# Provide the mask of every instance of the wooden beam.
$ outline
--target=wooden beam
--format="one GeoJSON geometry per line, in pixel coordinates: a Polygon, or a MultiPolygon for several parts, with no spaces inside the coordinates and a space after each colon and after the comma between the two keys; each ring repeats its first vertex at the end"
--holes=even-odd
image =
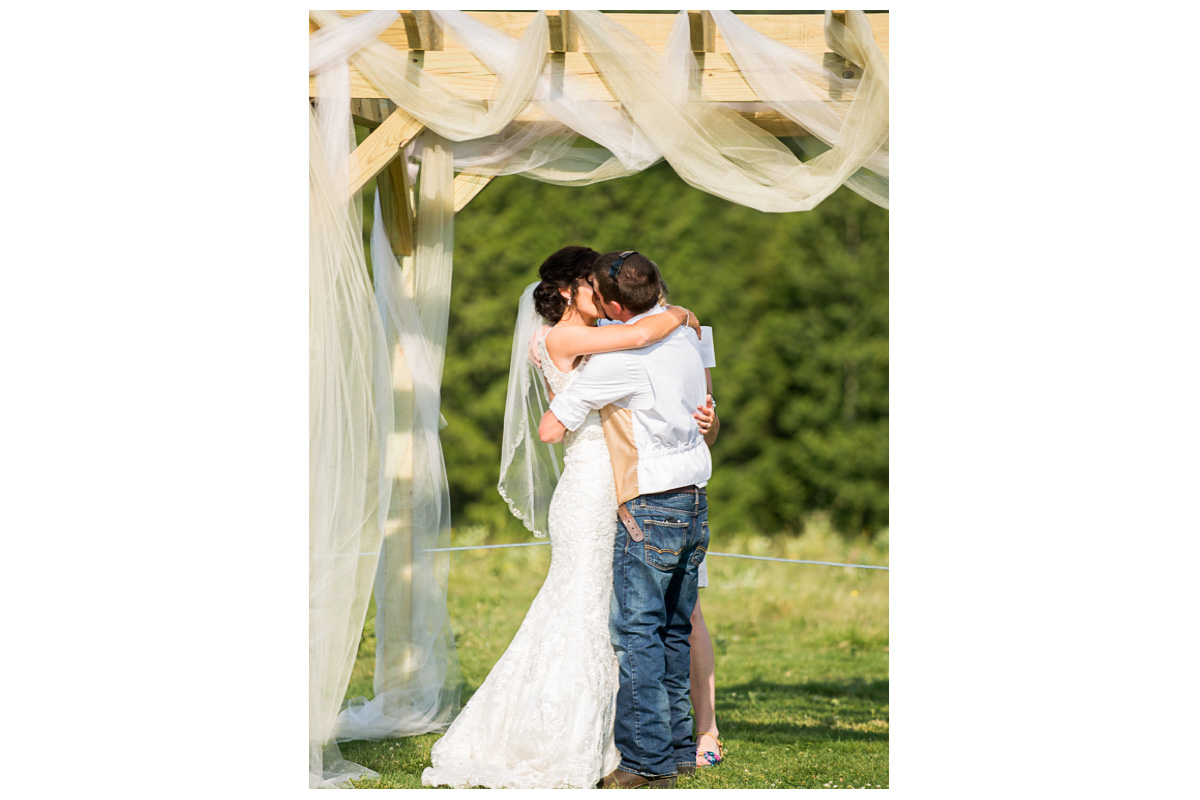
{"type": "Polygon", "coordinates": [[[798,125],[788,118],[772,110],[759,112],[743,111],[738,112],[743,118],[762,129],[766,133],[776,137],[794,137],[811,135],[811,132],[798,125]]]}
{"type": "MultiPolygon", "coordinates": [[[[861,78],[863,71],[862,67],[851,62],[836,53],[828,52],[823,55],[823,66],[833,74],[846,79],[861,78]]],[[[833,88],[830,95],[835,99],[843,99],[840,92],[833,88]]]]}
{"type": "MultiPolygon", "coordinates": [[[[423,72],[438,78],[450,90],[474,99],[488,101],[496,99],[499,88],[497,77],[467,52],[424,52],[423,72]]],[[[702,85],[709,99],[716,102],[756,102],[760,99],[748,85],[730,54],[725,52],[699,54],[702,85]]],[[[561,55],[566,72],[583,84],[600,100],[613,103],[614,99],[586,53],[568,52],[561,55]]],[[[351,96],[380,98],[384,96],[352,68],[351,73],[351,96]]],[[[310,98],[316,94],[315,80],[310,80],[310,98]]],[[[823,45],[816,57],[823,58],[827,49],[823,45]]]]}
{"type": "Polygon", "coordinates": [[[380,195],[381,216],[393,253],[398,256],[413,254],[413,239],[414,213],[410,199],[407,163],[405,158],[399,157],[394,159],[378,174],[377,189],[380,195]]]}
{"type": "MultiPolygon", "coordinates": [[[[409,50],[409,35],[402,19],[382,34],[380,40],[413,58],[420,59],[422,70],[444,82],[450,90],[475,99],[494,100],[498,91],[498,80],[471,53],[453,40],[446,40],[442,51],[409,50]]],[[[790,47],[827,60],[828,47],[824,39],[824,17],[820,14],[788,14],[780,15],[747,15],[740,18],[756,31],[790,47]]],[[[696,53],[701,67],[701,88],[713,102],[750,103],[761,101],[741,75],[718,31],[713,51],[696,53]]],[[[600,99],[615,107],[616,102],[581,46],[567,15],[567,41],[551,43],[568,49],[551,55],[559,70],[580,81],[600,99]]],[[[661,52],[677,14],[615,14],[605,14],[661,52]]],[[[470,12],[470,17],[519,39],[536,12],[470,12]]],[[[794,124],[774,112],[742,114],[772,135],[803,135],[794,124]]],[[[889,51],[889,14],[866,14],[872,31],[885,59],[889,51]]],[[[351,67],[351,97],[383,99],[381,94],[351,67]]],[[[827,62],[837,76],[861,77],[861,68],[843,61],[827,62]]],[[[847,103],[853,95],[830,84],[830,99],[847,103]]],[[[540,118],[532,107],[518,114],[518,122],[540,118]]],[[[562,25],[562,12],[547,11],[549,25],[562,25]]],[[[310,97],[315,95],[315,79],[310,79],[310,97]]],[[[349,17],[363,12],[338,12],[349,17]]],[[[701,36],[705,32],[701,18],[701,36]]]]}
{"type": "MultiPolygon", "coordinates": [[[[445,81],[449,89],[479,100],[494,100],[498,91],[497,80],[470,52],[453,41],[447,42],[443,51],[408,51],[408,38],[402,23],[398,23],[378,38],[396,49],[424,57],[422,70],[445,81]]],[[[824,39],[823,15],[749,15],[742,18],[751,28],[785,45],[823,59],[828,49],[824,39]]],[[[703,88],[712,100],[720,102],[754,102],[758,99],[742,77],[721,36],[715,35],[715,50],[701,55],[703,88]]],[[[653,48],[662,52],[675,14],[607,14],[608,18],[624,26],[653,48]]],[[[612,103],[612,97],[594,69],[576,36],[571,44],[573,26],[568,23],[568,41],[564,42],[563,65],[566,72],[579,79],[602,99],[612,103]]],[[[472,12],[470,16],[505,33],[520,37],[535,12],[472,12]]],[[[867,14],[872,31],[885,58],[889,50],[888,14],[867,14]]],[[[381,98],[381,94],[351,67],[352,97],[381,98]]],[[[556,18],[561,22],[561,13],[546,12],[552,26],[556,18]]],[[[310,78],[310,97],[315,95],[315,78],[310,78]]],[[[340,12],[347,17],[357,12],[340,12]]]]}
{"type": "Polygon", "coordinates": [[[716,48],[715,41],[716,27],[710,11],[704,10],[688,10],[691,44],[692,52],[715,52],[716,48]]]}
{"type": "Polygon", "coordinates": [[[463,171],[454,177],[454,209],[456,213],[462,210],[495,176],[473,174],[463,171]]]}
{"type": "Polygon", "coordinates": [[[349,155],[350,181],[349,191],[351,195],[361,190],[363,186],[387,166],[423,127],[419,121],[401,109],[396,109],[349,155]]]}
{"type": "MultiPolygon", "coordinates": [[[[794,49],[806,51],[818,56],[828,49],[824,40],[824,14],[764,14],[760,15],[739,15],[740,19],[756,31],[794,49]]],[[[644,40],[654,51],[663,52],[677,12],[661,14],[605,13],[607,18],[621,25],[644,40]]],[[[525,32],[535,12],[499,12],[478,11],[469,12],[469,16],[517,39],[525,32]]],[[[866,14],[877,43],[885,57],[889,54],[889,13],[866,14]]],[[[410,50],[408,31],[403,17],[377,38],[397,50],[410,50]]],[[[448,53],[468,52],[454,40],[443,40],[443,50],[448,53]]],[[[728,47],[718,33],[715,38],[715,53],[728,52],[728,47]]],[[[352,17],[365,12],[359,11],[339,11],[343,17],[352,17]]],[[[554,12],[547,12],[549,21],[553,24],[554,12]]],[[[310,23],[310,32],[316,28],[310,23]]]]}

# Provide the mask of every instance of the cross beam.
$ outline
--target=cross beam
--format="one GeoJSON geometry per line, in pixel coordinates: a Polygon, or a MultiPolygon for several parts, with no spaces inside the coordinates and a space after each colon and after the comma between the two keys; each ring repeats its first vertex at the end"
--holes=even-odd
{"type": "MultiPolygon", "coordinates": [[[[474,100],[494,100],[498,91],[496,76],[452,38],[442,36],[425,12],[402,12],[401,18],[379,37],[381,42],[421,60],[423,70],[439,78],[456,91],[474,100]]],[[[754,103],[761,101],[746,82],[707,12],[688,12],[692,28],[692,44],[700,67],[703,92],[713,102],[754,103]]],[[[746,15],[741,17],[750,27],[777,41],[820,58],[840,75],[861,75],[861,70],[830,53],[824,39],[824,16],[819,14],[782,14],[778,15],[746,15]]],[[[548,12],[558,36],[552,36],[551,49],[557,53],[551,62],[552,69],[561,69],[582,82],[595,96],[613,105],[618,104],[588,56],[582,38],[572,34],[569,12],[548,12]]],[[[605,15],[638,36],[656,51],[663,51],[676,14],[612,14],[605,15]]],[[[536,12],[471,12],[471,17],[519,39],[536,12]]],[[[806,133],[792,122],[774,111],[743,112],[743,116],[774,136],[794,136],[806,133]]],[[[885,13],[867,14],[873,33],[883,55],[889,55],[889,15],[885,13]]],[[[351,96],[357,99],[379,99],[383,96],[357,71],[351,68],[351,96]]],[[[531,107],[516,118],[521,121],[539,119],[537,110],[531,107]]],[[[351,17],[364,12],[342,10],[341,15],[351,17]]],[[[315,78],[310,81],[310,97],[316,94],[315,78]]],[[[837,97],[843,102],[850,99],[844,91],[837,97]]]]}

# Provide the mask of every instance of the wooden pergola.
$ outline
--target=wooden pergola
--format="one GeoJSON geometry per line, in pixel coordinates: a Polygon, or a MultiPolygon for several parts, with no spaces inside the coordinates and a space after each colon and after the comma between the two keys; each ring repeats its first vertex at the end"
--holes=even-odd
{"type": "MultiPolygon", "coordinates": [[[[316,563],[354,563],[370,565],[349,576],[357,582],[366,574],[376,575],[374,586],[377,600],[375,697],[371,704],[397,690],[401,694],[413,681],[423,679],[420,670],[428,651],[419,653],[413,644],[414,633],[424,635],[430,632],[414,623],[414,597],[422,588],[413,582],[429,575],[413,573],[418,542],[436,541],[438,519],[415,514],[416,484],[429,478],[430,469],[418,470],[414,465],[418,407],[418,390],[422,400],[429,398],[429,381],[417,384],[413,378],[413,365],[421,362],[406,355],[399,339],[391,345],[392,410],[394,415],[394,434],[388,431],[388,442],[380,455],[388,480],[395,481],[377,561],[356,561],[375,553],[359,551],[357,544],[345,552],[333,548],[316,563]],[[382,585],[385,602],[378,603],[382,585]]],[[[382,221],[391,250],[398,256],[413,256],[412,262],[396,272],[396,279],[407,284],[407,291],[396,293],[414,298],[414,275],[426,266],[417,262],[426,256],[433,265],[438,257],[428,257],[430,251],[446,252],[445,242],[431,248],[427,242],[437,239],[438,225],[461,210],[488,184],[493,176],[465,171],[452,174],[453,151],[448,162],[442,136],[432,136],[439,161],[430,181],[422,181],[421,191],[434,186],[421,200],[430,204],[421,210],[424,226],[416,226],[418,212],[405,158],[399,157],[424,128],[422,122],[381,94],[354,66],[350,61],[350,112],[354,123],[369,130],[365,138],[338,167],[339,179],[344,165],[349,168],[348,180],[335,189],[325,185],[319,198],[328,205],[345,204],[338,222],[353,222],[350,200],[374,179],[380,208],[376,221],[382,221]],[[453,174],[453,204],[446,196],[453,174]],[[339,199],[329,196],[346,191],[339,199]]],[[[430,75],[457,98],[484,105],[501,97],[500,80],[472,52],[442,33],[430,11],[400,11],[398,20],[376,37],[378,42],[394,49],[408,81],[411,72],[406,66],[415,66],[421,75],[430,75]]],[[[700,96],[712,104],[731,104],[738,114],[771,137],[797,137],[811,134],[768,104],[756,94],[740,70],[709,11],[688,11],[691,49],[699,65],[700,96]]],[[[482,24],[520,40],[537,13],[546,13],[549,38],[548,66],[550,83],[578,82],[596,100],[619,110],[618,94],[605,81],[621,86],[619,77],[606,79],[596,64],[611,55],[589,54],[577,27],[594,25],[595,17],[575,16],[578,12],[548,11],[544,12],[470,12],[470,16],[482,24]]],[[[825,15],[787,13],[764,15],[742,15],[739,20],[766,37],[793,49],[805,52],[824,64],[827,86],[816,85],[816,92],[843,115],[853,97],[845,79],[862,77],[863,68],[830,51],[825,38],[825,15]]],[[[615,13],[604,16],[641,40],[654,52],[664,53],[672,30],[681,23],[679,11],[641,14],[615,13]]],[[[347,621],[351,627],[362,623],[368,599],[362,593],[322,606],[315,618],[331,632],[328,642],[356,642],[357,630],[348,639],[336,627],[347,621]]],[[[363,292],[371,292],[371,281],[361,250],[352,258],[318,261],[309,273],[321,276],[333,275],[361,294],[348,294],[361,301],[363,292]]],[[[371,386],[372,351],[361,348],[347,355],[337,346],[331,359],[343,356],[353,363],[340,378],[345,383],[361,378],[363,386],[371,386]]],[[[866,14],[871,33],[885,59],[888,52],[888,13],[866,14]]],[[[314,658],[310,651],[310,666],[331,688],[339,670],[348,666],[314,658]]],[[[545,121],[551,118],[535,103],[530,103],[510,121],[520,124],[545,121]]],[[[336,311],[329,311],[331,294],[326,294],[323,304],[309,304],[327,311],[331,330],[343,318],[337,315],[350,306],[342,296],[336,311]]],[[[448,314],[449,283],[438,284],[436,300],[441,304],[430,316],[448,314]]],[[[877,73],[873,66],[865,81],[855,84],[862,100],[868,100],[878,83],[869,82],[877,73]]],[[[343,432],[330,425],[318,432],[337,445],[343,432]]],[[[369,450],[365,424],[354,431],[364,452],[369,450]]],[[[422,451],[440,460],[442,455],[435,434],[434,443],[422,451]]],[[[699,112],[718,111],[714,116],[730,122],[731,111],[699,108],[699,112]]],[[[852,21],[858,41],[866,37],[856,13],[852,21]]],[[[331,736],[335,727],[317,729],[318,742],[331,736]]],[[[422,639],[422,647],[431,647],[440,631],[422,639]]],[[[317,96],[316,78],[310,75],[310,99],[317,96]]],[[[886,135],[886,121],[875,125],[875,135],[886,135]]],[[[325,547],[329,540],[324,530],[318,532],[318,544],[325,547]]],[[[367,12],[342,10],[341,17],[353,17],[367,12]]],[[[333,18],[319,11],[313,16],[332,24],[333,18]]],[[[319,758],[314,762],[310,752],[310,769],[323,769],[319,758]]],[[[426,410],[422,430],[429,430],[431,414],[426,410]]],[[[365,306],[375,311],[375,297],[369,297],[365,306]]],[[[346,415],[367,413],[355,405],[346,415]]],[[[334,573],[328,569],[318,575],[320,581],[334,573]]],[[[629,118],[635,118],[640,109],[627,109],[629,118]]],[[[372,21],[382,25],[388,21],[379,15],[372,21]]],[[[310,36],[320,27],[310,20],[310,36]]],[[[425,342],[430,340],[429,328],[420,335],[425,342]]],[[[339,374],[332,370],[330,381],[336,383],[339,374]]],[[[310,460],[310,472],[321,459],[310,460]]],[[[886,94],[886,64],[882,90],[886,94]]],[[[338,116],[345,113],[344,106],[336,109],[338,116]]],[[[322,151],[321,161],[332,155],[322,151]]],[[[310,621],[314,616],[310,596],[310,621]]],[[[502,106],[508,114],[514,106],[502,106]]],[[[344,694],[345,683],[337,689],[344,694]]],[[[879,92],[873,95],[878,105],[879,92]]],[[[806,77],[806,89],[812,86],[806,77]]],[[[422,170],[430,165],[423,161],[422,170]]]]}
{"type": "MultiPolygon", "coordinates": [[[[395,158],[422,129],[422,124],[379,93],[355,68],[351,68],[351,105],[354,122],[371,130],[350,157],[350,191],[355,193],[375,177],[380,191],[384,222],[395,254],[411,255],[413,216],[406,169],[395,158]]],[[[445,37],[428,10],[403,10],[398,21],[378,38],[405,55],[411,62],[469,98],[484,101],[495,99],[498,80],[473,54],[445,37]]],[[[762,102],[740,73],[708,11],[689,11],[691,45],[699,64],[704,97],[716,103],[758,103],[762,102]]],[[[780,43],[822,59],[831,72],[845,78],[860,77],[862,68],[829,51],[824,35],[824,17],[820,14],[743,15],[748,26],[780,43]]],[[[552,74],[571,76],[614,107],[619,105],[580,41],[569,11],[547,11],[551,39],[549,61],[552,74]]],[[[642,39],[656,51],[662,52],[678,12],[662,13],[614,13],[605,15],[642,39]]],[[[776,137],[804,136],[808,133],[776,111],[740,111],[744,118],[776,137]]],[[[519,38],[536,12],[471,12],[471,16],[495,29],[519,38]]],[[[463,209],[492,178],[464,172],[455,177],[455,211],[463,209]]],[[[889,16],[886,12],[867,14],[873,35],[884,57],[888,56],[889,16]]],[[[830,101],[849,101],[837,86],[829,86],[830,101]]],[[[530,106],[516,121],[533,121],[537,112],[530,106]]],[[[310,77],[310,98],[316,95],[316,80],[310,77]]],[[[341,11],[343,17],[354,17],[363,11],[341,11]]],[[[310,21],[310,34],[318,28],[310,21]]]]}

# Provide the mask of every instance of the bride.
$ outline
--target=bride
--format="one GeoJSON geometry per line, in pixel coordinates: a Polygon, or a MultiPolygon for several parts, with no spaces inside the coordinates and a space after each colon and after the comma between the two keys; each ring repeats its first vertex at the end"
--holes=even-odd
{"type": "Polygon", "coordinates": [[[510,788],[590,788],[619,765],[620,756],[612,741],[618,668],[609,633],[609,609],[612,590],[612,556],[617,506],[613,473],[598,412],[592,411],[577,431],[567,434],[563,472],[556,479],[557,463],[548,447],[537,440],[537,424],[547,404],[546,386],[556,395],[568,386],[590,354],[641,347],[661,340],[685,323],[699,329],[694,316],[679,306],[629,325],[594,326],[603,313],[586,278],[597,253],[589,248],[570,246],[553,253],[539,268],[540,282],[527,288],[522,297],[514,339],[499,490],[514,513],[538,536],[550,535],[552,556],[548,575],[509,647],[444,736],[432,746],[432,767],[423,771],[422,784],[432,786],[510,788]]]}

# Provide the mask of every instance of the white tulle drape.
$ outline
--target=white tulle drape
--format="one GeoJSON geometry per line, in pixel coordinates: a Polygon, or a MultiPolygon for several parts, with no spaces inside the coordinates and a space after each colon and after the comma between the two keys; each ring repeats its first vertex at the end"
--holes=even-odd
{"type": "MultiPolygon", "coordinates": [[[[613,109],[546,57],[548,31],[544,15],[536,14],[520,40],[490,28],[462,11],[433,11],[446,34],[477,56],[500,79],[497,97],[490,104],[463,96],[445,81],[422,71],[401,53],[381,43],[364,47],[352,57],[352,62],[378,90],[430,128],[465,146],[456,147],[456,169],[483,174],[517,174],[557,184],[578,185],[630,175],[665,158],[685,181],[702,190],[766,212],[808,211],[844,183],[880,205],[887,205],[888,68],[862,12],[846,12],[845,24],[826,14],[827,41],[831,49],[863,67],[862,78],[845,79],[831,72],[819,59],[771,40],[726,11],[712,14],[739,68],[766,105],[812,133],[822,152],[803,162],[776,138],[743,118],[736,109],[711,102],[699,94],[698,65],[690,49],[687,14],[680,12],[664,53],[658,54],[639,37],[597,11],[571,12],[585,47],[621,106],[613,109]],[[542,118],[516,122],[511,117],[532,105],[542,118]]],[[[329,27],[346,24],[336,15],[313,17],[329,27]]]]}
{"type": "MultiPolygon", "coordinates": [[[[335,733],[337,740],[383,738],[444,730],[456,710],[459,685],[453,638],[445,602],[449,554],[429,551],[449,545],[450,517],[448,486],[440,440],[440,388],[448,321],[453,238],[453,156],[448,142],[429,132],[420,141],[424,154],[418,202],[421,211],[416,232],[412,294],[390,248],[382,224],[375,224],[371,243],[377,298],[393,367],[388,391],[395,422],[383,465],[384,479],[393,489],[375,589],[376,656],[373,699],[354,698],[339,716],[335,733]]],[[[376,197],[375,220],[383,217],[376,197]]]]}
{"type": "Polygon", "coordinates": [[[395,11],[366,14],[313,40],[310,55],[320,93],[310,129],[310,787],[331,789],[377,773],[342,759],[335,740],[412,734],[445,728],[457,706],[458,677],[445,601],[447,554],[429,552],[449,540],[448,490],[438,434],[441,368],[444,357],[453,233],[452,156],[444,141],[428,141],[420,199],[425,211],[417,232],[415,298],[411,295],[379,227],[373,250],[376,284],[372,293],[362,242],[362,217],[358,199],[347,196],[350,143],[348,55],[395,21],[395,11]],[[374,584],[378,656],[374,699],[341,709],[374,584]]]}
{"type": "Polygon", "coordinates": [[[457,667],[445,601],[448,558],[430,551],[448,543],[450,511],[440,440],[440,393],[452,270],[454,172],[523,176],[562,185],[580,185],[631,175],[665,159],[691,186],[768,213],[809,210],[843,184],[885,208],[888,201],[888,68],[862,12],[846,11],[844,24],[827,12],[825,37],[831,49],[864,68],[860,79],[832,76],[820,60],[763,36],[729,12],[711,12],[730,53],[763,108],[771,108],[813,134],[799,144],[811,157],[803,161],[780,141],[744,119],[737,108],[704,98],[685,13],[680,11],[662,54],[599,11],[572,11],[582,43],[620,107],[599,98],[550,58],[546,15],[536,13],[519,39],[491,28],[461,11],[433,11],[446,36],[472,53],[499,78],[495,96],[486,101],[464,95],[376,38],[399,18],[395,11],[369,12],[347,19],[333,11],[312,11],[309,18],[321,28],[310,37],[310,73],[316,76],[317,100],[310,130],[310,784],[329,788],[372,772],[342,760],[335,741],[353,738],[385,738],[443,729],[457,709],[457,667]],[[350,125],[350,64],[380,92],[425,126],[412,155],[420,164],[415,252],[400,269],[378,223],[370,245],[376,283],[372,292],[363,247],[359,200],[347,198],[350,125]],[[342,705],[373,587],[376,603],[375,697],[342,705]]]}
{"type": "Polygon", "coordinates": [[[310,271],[310,462],[310,603],[309,607],[310,729],[310,786],[323,787],[374,773],[343,760],[331,737],[349,678],[367,609],[382,533],[380,518],[386,514],[387,494],[381,485],[379,467],[387,435],[375,387],[387,372],[382,326],[372,293],[361,238],[361,210],[356,199],[347,198],[346,159],[350,151],[349,74],[343,66],[356,34],[359,40],[375,36],[370,18],[349,29],[331,54],[330,38],[319,40],[312,47],[321,95],[310,117],[309,147],[310,177],[309,267],[310,271]]]}

